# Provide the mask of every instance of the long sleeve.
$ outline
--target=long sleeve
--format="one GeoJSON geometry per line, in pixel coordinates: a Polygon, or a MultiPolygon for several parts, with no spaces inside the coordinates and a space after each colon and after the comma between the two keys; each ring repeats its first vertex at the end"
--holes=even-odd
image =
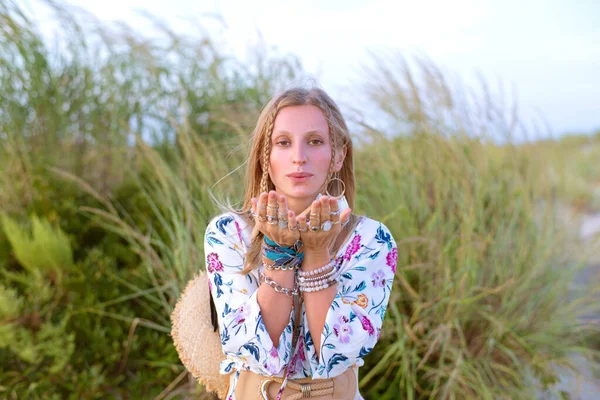
{"type": "Polygon", "coordinates": [[[221,364],[221,373],[228,373],[234,368],[238,370],[245,369],[264,375],[279,375],[287,363],[291,349],[292,325],[292,317],[290,313],[290,322],[281,334],[278,346],[275,347],[265,327],[257,300],[258,279],[255,271],[248,274],[242,274],[246,249],[239,222],[233,214],[224,214],[210,221],[205,233],[204,244],[207,270],[211,292],[217,311],[219,329],[223,351],[229,358],[221,364]]]}
{"type": "MultiPolygon", "coordinates": [[[[308,330],[305,331],[304,344],[312,378],[326,378],[338,376],[348,368],[364,364],[362,358],[372,350],[378,340],[389,299],[396,267],[397,255],[397,246],[387,227],[379,222],[369,219],[364,223],[358,225],[350,242],[336,260],[341,273],[338,285],[338,291],[327,314],[323,331],[321,335],[321,359],[318,358],[308,330]]],[[[308,327],[305,313],[303,324],[308,327]]]]}

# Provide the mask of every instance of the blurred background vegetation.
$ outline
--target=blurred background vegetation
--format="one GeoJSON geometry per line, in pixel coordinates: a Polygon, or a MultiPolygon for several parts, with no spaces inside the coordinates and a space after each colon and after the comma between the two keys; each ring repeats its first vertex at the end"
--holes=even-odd
{"type": "MultiPolygon", "coordinates": [[[[246,142],[261,108],[275,92],[303,78],[302,64],[293,56],[282,57],[266,48],[256,48],[253,65],[222,55],[210,37],[183,37],[158,24],[161,40],[143,38],[126,25],[106,26],[55,1],[49,2],[64,33],[53,47],[15,1],[0,0],[0,397],[9,399],[210,398],[181,365],[171,340],[169,316],[182,288],[195,272],[204,268],[202,242],[206,224],[217,212],[210,193],[240,201],[246,142]]],[[[590,265],[600,263],[597,238],[580,236],[580,223],[600,214],[600,135],[569,135],[557,140],[514,140],[522,125],[517,112],[490,93],[484,81],[479,89],[456,86],[434,62],[395,55],[383,58],[356,87],[380,113],[375,124],[359,112],[347,111],[357,145],[355,168],[359,185],[356,212],[383,221],[393,232],[400,250],[394,291],[380,341],[360,372],[361,393],[368,399],[576,397],[563,382],[567,375],[600,382],[600,310],[598,277],[590,265]]]]}

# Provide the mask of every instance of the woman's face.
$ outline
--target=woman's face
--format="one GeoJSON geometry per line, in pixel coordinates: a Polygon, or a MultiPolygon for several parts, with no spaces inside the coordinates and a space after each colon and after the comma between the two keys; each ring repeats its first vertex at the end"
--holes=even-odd
{"type": "MultiPolygon", "coordinates": [[[[311,105],[304,105],[300,106],[288,106],[280,110],[275,119],[271,141],[272,147],[270,157],[270,175],[278,193],[283,194],[287,197],[289,207],[297,213],[303,211],[315,199],[327,177],[330,166],[331,156],[331,143],[329,135],[328,123],[322,111],[318,107],[311,105]]],[[[340,155],[335,158],[340,160],[334,167],[334,171],[340,170],[344,155],[340,155]]]]}

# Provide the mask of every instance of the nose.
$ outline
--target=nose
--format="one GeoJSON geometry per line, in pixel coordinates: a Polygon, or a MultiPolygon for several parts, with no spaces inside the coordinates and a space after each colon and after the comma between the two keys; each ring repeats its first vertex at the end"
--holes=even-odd
{"type": "Polygon", "coordinates": [[[291,151],[292,161],[295,164],[302,165],[306,163],[307,161],[306,156],[306,152],[302,144],[300,143],[295,145],[292,152],[291,151]]]}

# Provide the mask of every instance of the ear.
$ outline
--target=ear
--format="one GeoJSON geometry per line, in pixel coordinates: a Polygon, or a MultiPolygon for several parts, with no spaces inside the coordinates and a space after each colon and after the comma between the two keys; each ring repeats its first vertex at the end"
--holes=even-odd
{"type": "Polygon", "coordinates": [[[345,159],[347,150],[346,146],[343,146],[341,150],[336,152],[335,158],[336,158],[334,165],[333,172],[338,172],[342,169],[343,163],[345,159]]]}

